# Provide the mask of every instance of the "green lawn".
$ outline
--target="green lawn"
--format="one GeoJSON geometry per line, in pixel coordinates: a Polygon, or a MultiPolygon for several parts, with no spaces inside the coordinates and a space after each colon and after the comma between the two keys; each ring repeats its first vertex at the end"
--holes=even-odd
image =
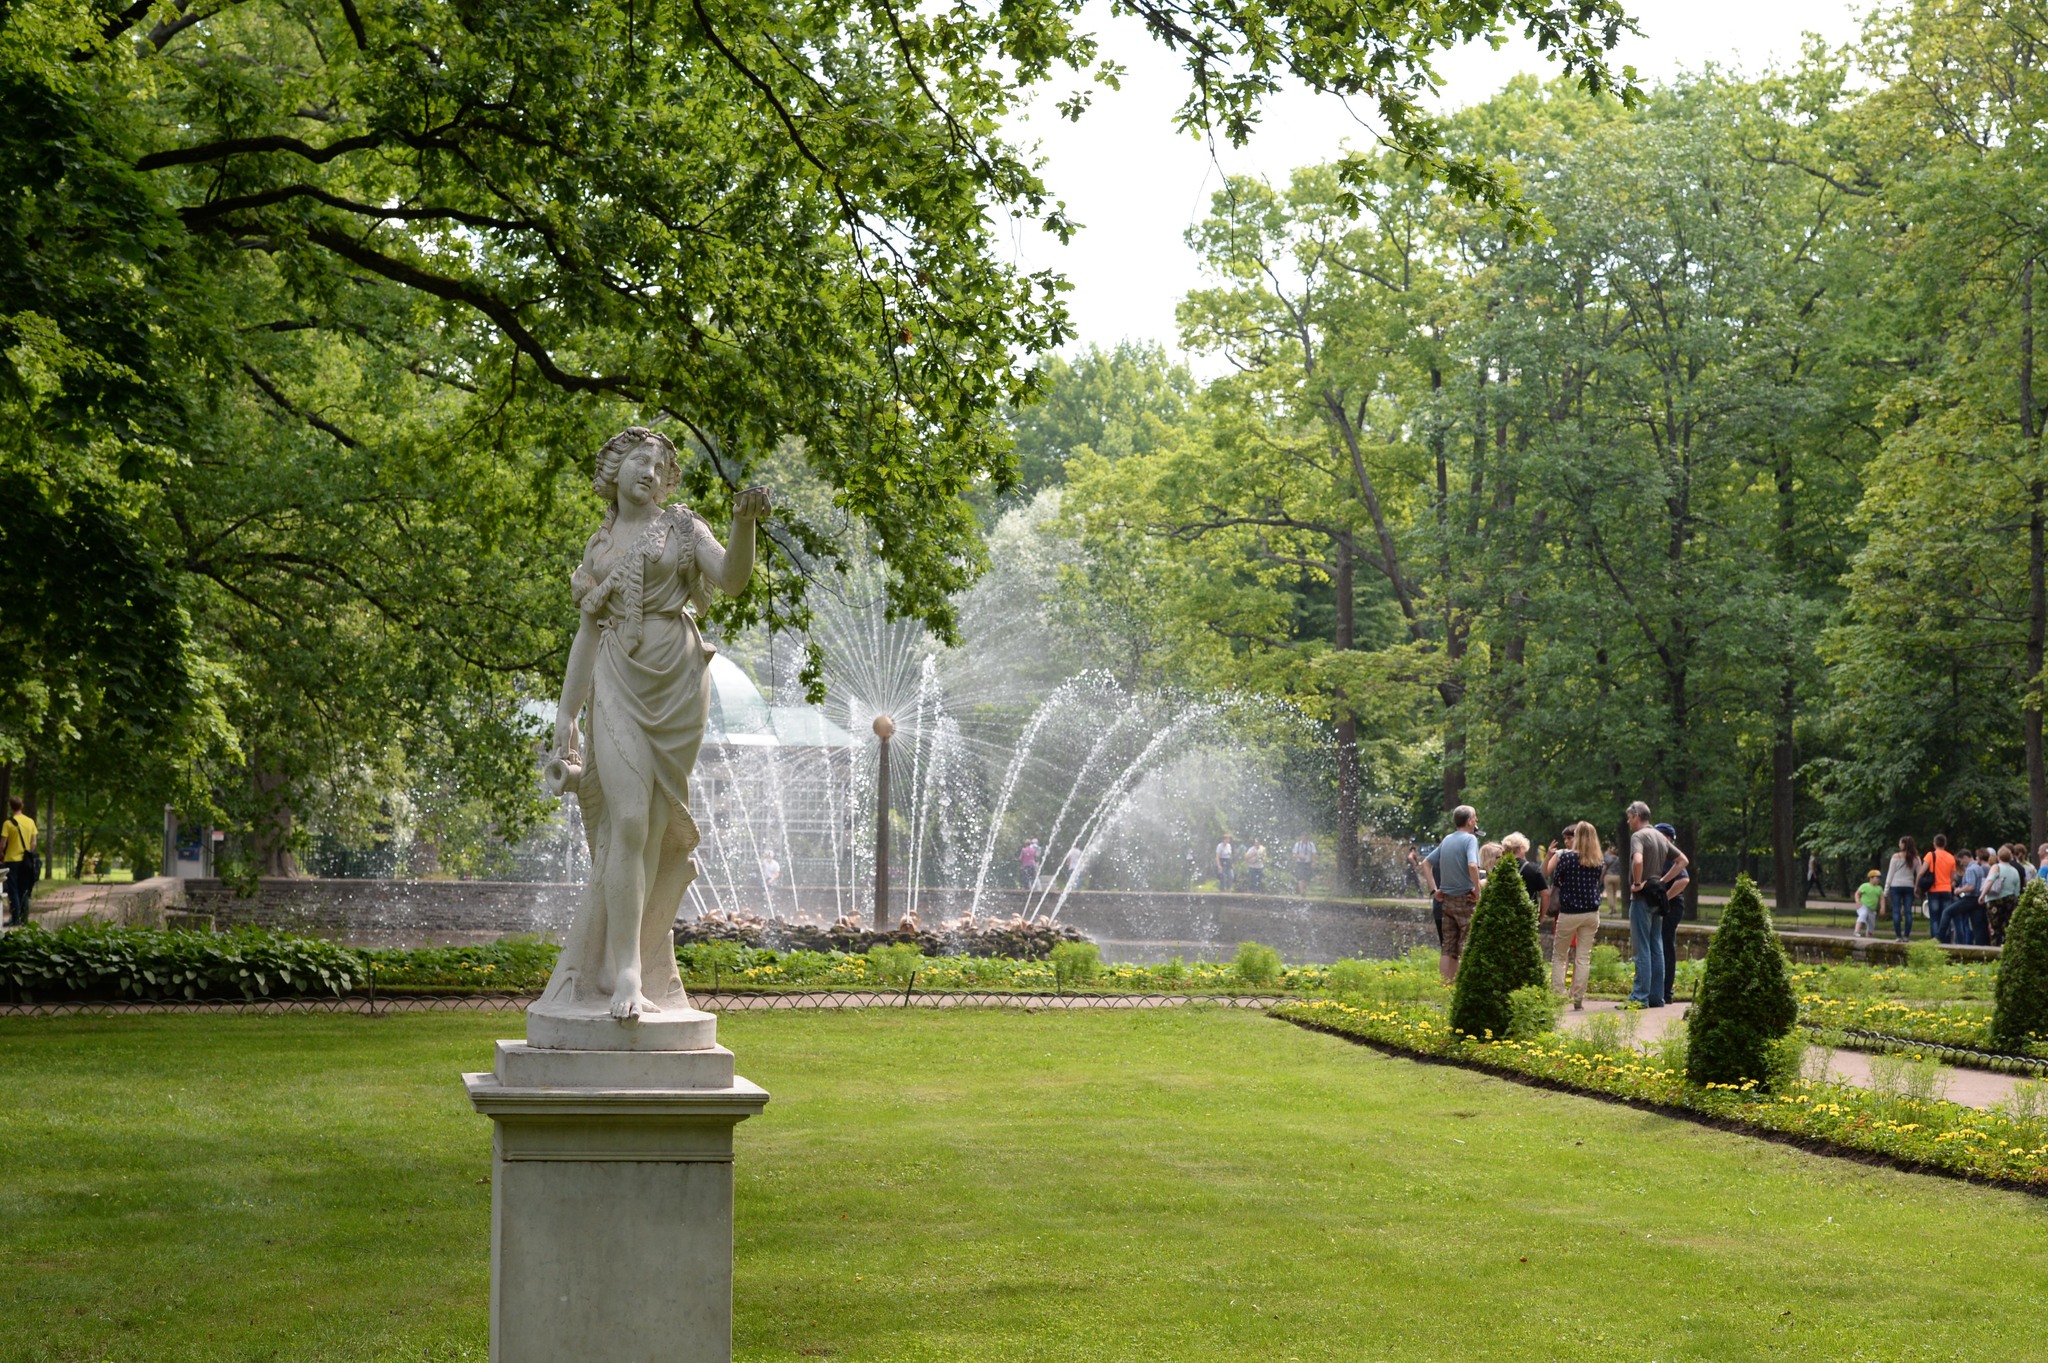
{"type": "MultiPolygon", "coordinates": [[[[1244,1012],[1205,1009],[1123,1013],[887,1012],[734,1015],[720,1033],[775,1101],[739,1131],[738,1354],[744,1359],[1372,1360],[1385,1359],[2021,1359],[2048,1356],[2037,1327],[2048,1295],[2048,1201],[1844,1163],[1572,1097],[1391,1058],[1244,1012]]],[[[518,1030],[516,1015],[0,1020],[0,1358],[12,1360],[481,1359],[486,1335],[488,1123],[470,1113],[456,1071],[486,1064],[491,1038],[518,1030]]]]}

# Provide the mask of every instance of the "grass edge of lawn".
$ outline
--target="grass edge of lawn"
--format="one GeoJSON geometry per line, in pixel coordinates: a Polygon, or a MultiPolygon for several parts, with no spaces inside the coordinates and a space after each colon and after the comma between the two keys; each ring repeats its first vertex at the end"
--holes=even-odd
{"type": "Polygon", "coordinates": [[[1809,1153],[1909,1173],[1933,1175],[1975,1186],[2021,1192],[2048,1202],[2048,1186],[1962,1170],[1874,1150],[1810,1134],[1786,1131],[1678,1105],[1578,1086],[1548,1076],[1536,1075],[1468,1056],[1450,1056],[1412,1049],[1386,1039],[1360,1035],[1337,1027],[1268,1010],[1266,1017],[1417,1063],[1455,1068],[1487,1075],[1537,1089],[1594,1100],[1680,1120],[1709,1129],[1770,1141],[1809,1153]]]}

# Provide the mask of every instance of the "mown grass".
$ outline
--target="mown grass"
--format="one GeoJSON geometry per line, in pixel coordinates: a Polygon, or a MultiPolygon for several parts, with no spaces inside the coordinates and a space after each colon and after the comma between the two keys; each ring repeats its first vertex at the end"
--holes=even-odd
{"type": "MultiPolygon", "coordinates": [[[[1126,1013],[873,1011],[728,1016],[720,1035],[775,1101],[739,1131],[738,1357],[921,1360],[1400,1360],[1630,1357],[1644,1360],[2025,1358],[2039,1356],[2037,1321],[2048,1292],[2048,1202],[1845,1162],[1566,1095],[1398,1059],[1238,1011],[1181,1009],[1126,1013]]],[[[470,1113],[455,1075],[486,1063],[491,1038],[517,1029],[517,1015],[0,1020],[0,1356],[24,1361],[482,1358],[487,1327],[488,1123],[470,1113]]]]}

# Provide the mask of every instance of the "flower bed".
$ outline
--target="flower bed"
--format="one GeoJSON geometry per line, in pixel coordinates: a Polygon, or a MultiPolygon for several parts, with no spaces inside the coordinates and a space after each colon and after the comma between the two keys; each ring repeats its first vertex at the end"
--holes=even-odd
{"type": "Polygon", "coordinates": [[[1697,1087],[1686,1082],[1681,1067],[1655,1055],[1624,1046],[1604,1048],[1587,1039],[1554,1032],[1533,1040],[1478,1040],[1454,1034],[1440,1011],[1424,1006],[1365,1006],[1332,1000],[1281,1003],[1271,1011],[1276,1017],[1390,1049],[1530,1079],[1562,1088],[1652,1106],[1743,1129],[1777,1134],[1830,1151],[1876,1157],[1910,1166],[2048,1191],[2048,1120],[2019,1103],[2014,1111],[1973,1109],[1943,1101],[1806,1080],[1790,1081],[1777,1093],[1762,1092],[1754,1085],[1697,1087]]]}

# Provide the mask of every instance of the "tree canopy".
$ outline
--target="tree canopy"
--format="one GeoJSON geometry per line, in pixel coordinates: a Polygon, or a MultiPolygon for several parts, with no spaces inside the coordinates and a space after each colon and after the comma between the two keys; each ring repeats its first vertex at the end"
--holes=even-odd
{"type": "MultiPolygon", "coordinates": [[[[1017,485],[1007,412],[1042,386],[1031,360],[1070,339],[1059,278],[1015,270],[998,241],[1013,218],[1065,236],[1074,226],[1003,119],[1047,86],[1073,117],[1115,80],[1073,0],[943,8],[718,0],[580,5],[371,0],[29,0],[0,10],[0,474],[23,499],[11,550],[74,533],[81,553],[119,565],[118,585],[58,554],[16,580],[26,686],[0,729],[0,759],[138,826],[166,799],[231,820],[273,866],[310,808],[358,818],[392,770],[451,793],[448,821],[510,837],[539,811],[525,772],[525,701],[551,685],[569,612],[558,581],[591,512],[583,464],[604,435],[633,420],[666,422],[694,449],[685,494],[713,516],[773,451],[792,447],[827,494],[828,516],[786,513],[770,529],[785,570],[730,615],[802,626],[804,573],[834,563],[849,539],[882,566],[890,608],[944,633],[983,559],[972,493],[1017,485]],[[78,646],[43,620],[104,638],[78,646]]],[[[1633,88],[1604,58],[1627,24],[1617,0],[1413,0],[1394,6],[1121,0],[1112,11],[1174,47],[1190,74],[1182,124],[1242,139],[1282,80],[1364,103],[1393,153],[1519,222],[1527,208],[1504,164],[1450,145],[1419,103],[1433,56],[1466,39],[1520,28],[1592,90],[1633,88]]]]}

